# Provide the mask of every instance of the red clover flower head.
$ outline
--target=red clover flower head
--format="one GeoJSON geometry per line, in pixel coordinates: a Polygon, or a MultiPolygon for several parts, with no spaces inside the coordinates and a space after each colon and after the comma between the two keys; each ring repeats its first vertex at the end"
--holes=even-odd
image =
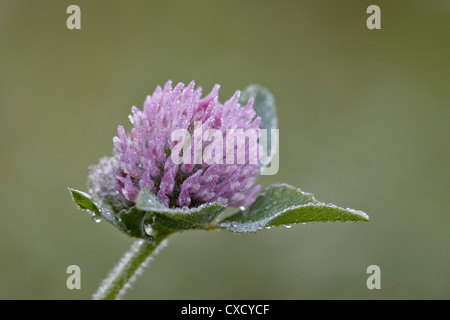
{"type": "Polygon", "coordinates": [[[119,206],[136,202],[140,189],[149,188],[166,207],[195,207],[208,202],[220,202],[230,207],[250,206],[255,201],[255,194],[261,189],[260,185],[253,185],[258,171],[258,148],[251,145],[251,138],[247,135],[248,140],[237,138],[237,145],[231,132],[252,133],[259,137],[259,125],[261,120],[253,109],[253,98],[249,99],[245,106],[239,105],[240,90],[222,105],[218,98],[219,85],[215,85],[210,93],[202,98],[202,87],[195,88],[194,80],[186,87],[180,82],[172,89],[172,82],[168,81],[162,89],[159,85],[145,101],[142,110],[132,106],[132,113],[129,118],[133,126],[128,136],[122,126],[118,126],[118,135],[113,138],[115,156],[108,160],[104,158],[97,166],[91,167],[90,182],[90,189],[96,198],[114,195],[119,200],[109,201],[119,206]],[[110,177],[109,186],[105,188],[101,177],[107,170],[110,177]],[[177,137],[177,132],[185,132],[185,137],[177,137]],[[239,154],[242,150],[240,144],[244,146],[244,155],[240,158],[239,154]],[[183,161],[176,161],[176,155],[183,156],[183,161]],[[206,154],[212,155],[215,161],[208,160],[206,154]],[[197,152],[204,156],[198,159],[197,152]],[[256,154],[256,161],[251,160],[256,154]],[[215,135],[211,139],[211,131],[215,135]],[[233,138],[227,141],[227,136],[233,138]],[[230,154],[233,161],[229,161],[230,154]]]}

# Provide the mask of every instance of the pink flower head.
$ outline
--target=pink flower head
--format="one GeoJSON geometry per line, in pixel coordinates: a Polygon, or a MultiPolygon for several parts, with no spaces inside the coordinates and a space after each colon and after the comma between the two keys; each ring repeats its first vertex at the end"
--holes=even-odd
{"type": "MultiPolygon", "coordinates": [[[[202,98],[202,87],[194,88],[195,84],[193,80],[186,88],[182,82],[172,88],[172,82],[168,81],[162,89],[159,85],[152,95],[147,97],[141,110],[132,106],[132,113],[129,118],[133,126],[128,136],[122,126],[117,127],[118,136],[113,137],[114,149],[119,163],[115,174],[115,188],[127,201],[135,202],[141,188],[148,188],[168,207],[195,207],[203,203],[219,201],[231,207],[248,206],[254,202],[256,193],[261,189],[260,185],[253,186],[258,170],[258,164],[250,161],[250,153],[256,149],[245,148],[245,159],[239,163],[229,163],[225,160],[221,163],[211,163],[202,158],[198,161],[176,163],[173,158],[177,143],[171,134],[176,130],[184,130],[193,137],[188,142],[190,155],[194,155],[195,148],[208,130],[213,129],[219,132],[224,141],[223,156],[231,146],[225,144],[227,134],[233,129],[252,130],[259,135],[260,118],[255,115],[252,98],[242,108],[238,102],[240,91],[236,91],[234,95],[222,105],[218,98],[219,85],[215,85],[211,92],[202,98]]],[[[212,141],[202,142],[201,155],[212,141]]],[[[231,153],[237,156],[238,146],[233,143],[231,153]]]]}

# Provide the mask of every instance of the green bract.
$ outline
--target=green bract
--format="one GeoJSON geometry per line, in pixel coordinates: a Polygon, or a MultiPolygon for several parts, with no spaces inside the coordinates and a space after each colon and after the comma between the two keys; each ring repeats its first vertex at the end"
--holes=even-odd
{"type": "MultiPolygon", "coordinates": [[[[257,115],[261,118],[261,122],[259,126],[260,130],[267,130],[267,144],[261,144],[263,154],[267,154],[269,150],[272,156],[274,151],[279,147],[275,145],[276,141],[272,141],[271,129],[278,129],[278,122],[276,114],[276,108],[273,95],[269,91],[263,87],[258,85],[249,85],[242,93],[238,102],[242,105],[246,105],[250,97],[254,97],[254,103],[253,107],[257,115]]],[[[259,163],[260,170],[267,166],[268,164],[259,163]]]]}

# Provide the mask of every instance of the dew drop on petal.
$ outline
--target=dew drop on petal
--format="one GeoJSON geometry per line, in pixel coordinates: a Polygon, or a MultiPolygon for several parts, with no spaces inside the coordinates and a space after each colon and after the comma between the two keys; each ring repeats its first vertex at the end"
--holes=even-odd
{"type": "Polygon", "coordinates": [[[225,206],[227,205],[227,200],[221,197],[219,197],[216,199],[216,203],[217,202],[222,205],[225,206]]]}

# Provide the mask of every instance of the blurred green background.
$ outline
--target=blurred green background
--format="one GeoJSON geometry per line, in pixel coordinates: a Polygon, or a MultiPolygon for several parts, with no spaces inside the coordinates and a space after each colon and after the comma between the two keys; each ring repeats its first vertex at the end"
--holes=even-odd
{"type": "Polygon", "coordinates": [[[263,186],[282,181],[314,194],[320,200],[365,211],[372,217],[370,223],[323,223],[265,230],[249,236],[223,232],[187,232],[173,236],[125,298],[130,299],[450,299],[449,213],[450,169],[449,129],[450,111],[450,5],[448,1],[256,1],[0,1],[0,121],[1,145],[0,299],[87,299],[133,241],[105,222],[96,225],[87,214],[77,210],[66,187],[86,190],[87,167],[112,152],[112,139],[119,124],[131,129],[127,118],[132,104],[141,107],[146,95],[167,80],[187,82],[194,80],[208,92],[215,83],[220,83],[222,103],[236,90],[255,82],[270,89],[277,101],[280,131],[280,169],[277,175],[260,177],[263,186]],[[371,3],[381,6],[382,30],[366,29],[366,9],[371,3]],[[81,7],[81,30],[66,29],[66,8],[72,3],[81,7]],[[81,290],[66,289],[66,268],[73,263],[81,267],[81,290]],[[373,263],[381,268],[381,290],[366,289],[366,268],[373,263]]]}

